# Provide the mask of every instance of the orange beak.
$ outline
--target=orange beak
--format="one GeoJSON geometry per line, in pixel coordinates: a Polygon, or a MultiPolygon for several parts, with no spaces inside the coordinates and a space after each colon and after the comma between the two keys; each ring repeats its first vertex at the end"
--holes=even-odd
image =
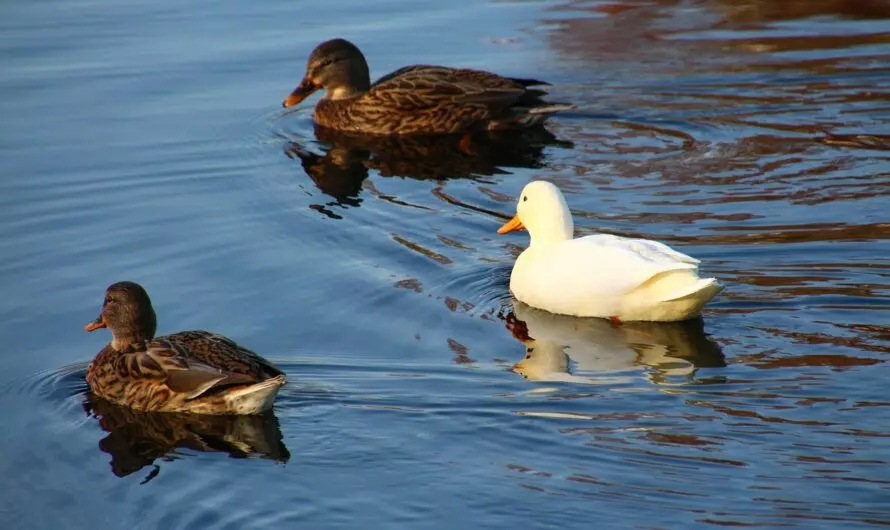
{"type": "Polygon", "coordinates": [[[313,83],[311,79],[305,77],[300,83],[285,99],[282,104],[283,107],[287,108],[298,104],[308,97],[321,87],[313,83]]]}
{"type": "Polygon", "coordinates": [[[517,214],[510,220],[498,229],[497,232],[499,234],[506,234],[518,230],[525,228],[517,214]]]}
{"type": "Polygon", "coordinates": [[[86,332],[91,332],[98,329],[105,328],[106,325],[101,315],[96,319],[86,324],[84,328],[86,332]]]}

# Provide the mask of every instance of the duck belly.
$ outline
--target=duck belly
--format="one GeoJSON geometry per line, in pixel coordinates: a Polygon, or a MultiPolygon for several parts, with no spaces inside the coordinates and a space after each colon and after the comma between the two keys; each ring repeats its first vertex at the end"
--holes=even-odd
{"type": "Polygon", "coordinates": [[[515,299],[529,306],[556,314],[583,317],[599,317],[606,318],[617,315],[620,309],[620,300],[612,296],[604,295],[576,282],[572,282],[566,274],[550,267],[546,262],[527,259],[525,253],[517,260],[511,273],[510,290],[515,299]]]}

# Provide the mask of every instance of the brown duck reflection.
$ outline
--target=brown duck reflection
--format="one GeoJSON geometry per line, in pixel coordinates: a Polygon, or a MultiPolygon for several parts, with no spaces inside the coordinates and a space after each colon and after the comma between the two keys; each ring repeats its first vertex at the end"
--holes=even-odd
{"type": "Polygon", "coordinates": [[[366,136],[349,134],[315,126],[315,135],[321,146],[321,155],[308,148],[309,142],[289,142],[285,148],[286,155],[293,159],[299,159],[305,171],[322,192],[334,198],[337,205],[358,206],[362,184],[371,169],[386,177],[403,177],[423,180],[434,179],[472,178],[508,173],[507,168],[539,168],[544,165],[546,147],[573,148],[572,142],[561,141],[543,127],[538,127],[517,131],[478,133],[474,135],[390,136],[366,136]]]}
{"type": "Polygon", "coordinates": [[[631,322],[615,325],[604,319],[570,317],[548,313],[513,300],[513,313],[507,316],[507,326],[516,338],[526,346],[526,355],[511,369],[527,379],[538,381],[563,381],[595,384],[615,382],[627,378],[603,376],[608,372],[619,372],[645,366],[653,368],[647,375],[653,383],[664,383],[667,376],[692,376],[696,368],[726,366],[720,346],[706,336],[701,319],[669,323],[631,322]]]}
{"type": "MultiPolygon", "coordinates": [[[[141,412],[116,405],[89,394],[83,408],[97,418],[100,426],[108,435],[99,442],[99,448],[110,455],[112,472],[119,477],[124,477],[154,463],[156,459],[163,458],[179,449],[186,449],[203,452],[223,452],[234,458],[258,457],[284,462],[288,461],[290,455],[283,441],[277,418],[269,411],[261,415],[244,416],[208,415],[159,412],[141,412]]],[[[160,467],[156,465],[143,482],[149,481],[159,473],[160,467]]]]}

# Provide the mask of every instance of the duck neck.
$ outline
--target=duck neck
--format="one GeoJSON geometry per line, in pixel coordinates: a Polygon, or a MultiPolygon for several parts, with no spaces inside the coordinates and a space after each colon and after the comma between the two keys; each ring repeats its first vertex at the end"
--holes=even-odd
{"type": "Polygon", "coordinates": [[[367,91],[367,88],[363,88],[352,86],[339,86],[326,90],[324,97],[326,99],[334,101],[338,100],[351,99],[367,91]]]}
{"type": "Polygon", "coordinates": [[[128,351],[142,348],[144,344],[150,341],[154,338],[156,331],[156,317],[152,309],[139,315],[125,323],[126,325],[110,327],[112,335],[111,347],[117,351],[128,351]]]}
{"type": "Polygon", "coordinates": [[[535,249],[544,248],[573,239],[573,222],[570,213],[566,210],[557,215],[543,219],[541,225],[533,228],[528,228],[530,235],[530,247],[535,249]]]}
{"type": "Polygon", "coordinates": [[[117,351],[127,351],[137,349],[153,338],[149,334],[131,333],[119,333],[113,333],[111,345],[112,348],[117,351]]]}
{"type": "Polygon", "coordinates": [[[360,61],[356,60],[345,66],[346,67],[336,72],[325,84],[326,87],[325,92],[324,99],[334,100],[349,99],[364,93],[370,89],[370,75],[367,63],[363,60],[360,61]]]}

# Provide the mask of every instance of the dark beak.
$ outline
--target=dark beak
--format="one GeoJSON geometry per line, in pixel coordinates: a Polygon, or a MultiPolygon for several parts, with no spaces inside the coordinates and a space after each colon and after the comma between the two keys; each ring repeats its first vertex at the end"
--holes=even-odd
{"type": "Polygon", "coordinates": [[[91,332],[98,329],[107,327],[101,315],[93,321],[89,322],[84,328],[86,332],[91,332]]]}
{"type": "Polygon", "coordinates": [[[320,88],[320,86],[316,85],[308,77],[303,79],[300,83],[285,99],[282,104],[283,107],[287,108],[298,104],[320,88]]]}

